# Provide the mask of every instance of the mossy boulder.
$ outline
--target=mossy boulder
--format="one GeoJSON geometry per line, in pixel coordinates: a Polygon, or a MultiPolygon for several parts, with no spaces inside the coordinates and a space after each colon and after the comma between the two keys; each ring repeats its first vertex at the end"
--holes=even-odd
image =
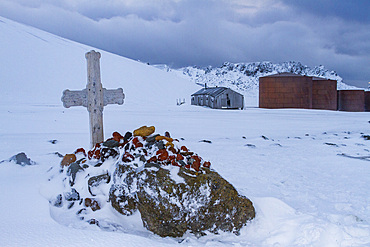
{"type": "Polygon", "coordinates": [[[202,235],[207,231],[214,233],[219,231],[232,232],[238,235],[240,230],[249,220],[253,219],[255,215],[255,211],[251,201],[245,197],[238,194],[236,190],[231,184],[221,177],[218,173],[207,168],[203,168],[198,172],[176,167],[166,167],[162,168],[152,167],[144,169],[134,175],[135,173],[126,171],[131,170],[127,165],[125,169],[121,168],[116,170],[116,177],[125,177],[120,184],[113,185],[110,195],[112,205],[117,211],[126,215],[131,215],[134,211],[139,210],[144,226],[149,230],[163,237],[182,237],[188,230],[198,236],[202,235]],[[132,196],[132,188],[135,188],[135,196],[132,196]]]}

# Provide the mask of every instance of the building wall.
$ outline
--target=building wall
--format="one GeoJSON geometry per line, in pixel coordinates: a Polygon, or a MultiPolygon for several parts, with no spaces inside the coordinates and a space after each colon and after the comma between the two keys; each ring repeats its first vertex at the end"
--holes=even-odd
{"type": "Polygon", "coordinates": [[[370,111],[370,91],[365,91],[365,111],[370,111]]]}
{"type": "Polygon", "coordinates": [[[361,112],[365,110],[365,94],[364,90],[339,90],[338,93],[338,110],[343,111],[361,112]]]}
{"type": "Polygon", "coordinates": [[[215,97],[213,97],[209,95],[196,95],[192,97],[191,103],[192,105],[207,106],[211,108],[218,109],[226,108],[237,109],[243,109],[244,105],[244,96],[229,89],[228,89],[223,92],[215,97]]]}
{"type": "Polygon", "coordinates": [[[320,109],[333,110],[337,110],[337,81],[333,80],[317,79],[313,79],[312,90],[312,109],[320,109]]]}
{"type": "Polygon", "coordinates": [[[233,91],[229,89],[227,89],[222,93],[221,98],[222,105],[220,106],[223,108],[227,107],[226,108],[238,109],[243,109],[244,101],[244,97],[240,94],[233,91]]]}
{"type": "Polygon", "coordinates": [[[312,109],[312,78],[304,76],[279,76],[273,77],[261,77],[259,80],[259,108],[301,108],[312,109]]]}

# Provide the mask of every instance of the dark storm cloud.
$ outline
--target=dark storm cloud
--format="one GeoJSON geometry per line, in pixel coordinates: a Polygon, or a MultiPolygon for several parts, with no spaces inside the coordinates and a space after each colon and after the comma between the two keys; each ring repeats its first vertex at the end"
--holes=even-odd
{"type": "Polygon", "coordinates": [[[205,66],[209,65],[218,66],[226,61],[235,62],[271,61],[276,62],[295,60],[311,66],[322,64],[328,68],[337,71],[347,82],[365,87],[370,79],[370,73],[368,69],[370,65],[370,28],[367,1],[340,1],[262,0],[258,1],[248,0],[160,0],[154,1],[134,0],[0,0],[0,15],[18,21],[31,25],[58,35],[141,61],[152,63],[165,63],[176,67],[192,65],[205,66]]]}
{"type": "Polygon", "coordinates": [[[367,0],[344,0],[340,1],[336,0],[283,0],[283,2],[303,12],[304,12],[323,17],[334,17],[342,19],[347,21],[363,23],[370,23],[370,2],[367,0]]]}

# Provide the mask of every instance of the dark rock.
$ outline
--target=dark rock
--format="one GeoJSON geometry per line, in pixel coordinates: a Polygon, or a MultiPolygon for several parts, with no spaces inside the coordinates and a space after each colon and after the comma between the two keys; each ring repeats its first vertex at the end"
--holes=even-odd
{"type": "Polygon", "coordinates": [[[56,155],[60,158],[63,158],[65,156],[63,155],[62,154],[58,152],[57,152],[52,153],[56,155]]]}
{"type": "Polygon", "coordinates": [[[256,145],[252,144],[245,144],[245,146],[252,148],[256,148],[256,145]]]}
{"type": "Polygon", "coordinates": [[[67,171],[67,175],[70,176],[70,184],[72,187],[75,181],[77,172],[82,171],[83,171],[83,169],[78,163],[74,162],[75,163],[70,164],[70,166],[69,166],[67,171]]]}
{"type": "Polygon", "coordinates": [[[160,149],[164,149],[165,147],[165,145],[163,141],[159,141],[155,143],[159,150],[160,149]]]}
{"type": "Polygon", "coordinates": [[[37,163],[33,161],[29,158],[27,156],[24,152],[21,152],[16,155],[12,156],[9,160],[9,161],[14,162],[19,165],[23,166],[30,165],[34,165],[37,163]]]}
{"type": "Polygon", "coordinates": [[[96,164],[95,163],[94,167],[99,167],[104,163],[100,162],[96,164]]]}
{"type": "Polygon", "coordinates": [[[48,141],[52,144],[56,144],[58,141],[54,139],[55,140],[50,140],[48,141]]]}
{"type": "Polygon", "coordinates": [[[366,140],[370,140],[370,135],[362,135],[362,139],[363,138],[366,140]]]}
{"type": "Polygon", "coordinates": [[[200,140],[199,142],[212,143],[212,141],[208,140],[200,140]]]}
{"type": "Polygon", "coordinates": [[[110,148],[118,147],[119,146],[119,142],[113,139],[109,139],[111,140],[108,140],[102,143],[103,146],[110,148]]]}
{"type": "Polygon", "coordinates": [[[98,221],[95,219],[91,219],[87,221],[90,225],[95,225],[99,226],[99,221],[98,221]]]}
{"type": "Polygon", "coordinates": [[[265,136],[263,134],[261,137],[265,140],[269,140],[270,139],[265,136]]]}
{"type": "Polygon", "coordinates": [[[171,138],[171,136],[169,132],[167,131],[166,131],[164,136],[170,138],[171,138]]]}
{"type": "Polygon", "coordinates": [[[63,199],[61,194],[60,193],[52,203],[55,207],[62,207],[63,205],[63,199]]]}
{"type": "Polygon", "coordinates": [[[100,175],[91,177],[90,177],[88,181],[88,189],[91,195],[94,196],[96,195],[92,192],[92,191],[94,187],[98,187],[100,184],[104,183],[108,184],[110,181],[111,180],[109,175],[108,173],[100,175]]]}
{"type": "Polygon", "coordinates": [[[182,166],[186,166],[186,164],[183,160],[179,160],[178,163],[182,166]]]}
{"type": "Polygon", "coordinates": [[[70,209],[74,206],[74,202],[71,202],[68,206],[67,208],[70,209]]]}
{"type": "Polygon", "coordinates": [[[334,143],[330,143],[326,142],[327,143],[323,143],[326,145],[338,147],[338,145],[334,143]]]}
{"type": "Polygon", "coordinates": [[[278,143],[275,143],[270,145],[273,146],[282,147],[282,145],[278,143]]]}
{"type": "Polygon", "coordinates": [[[78,192],[73,188],[72,188],[71,192],[64,193],[64,198],[68,201],[76,201],[80,200],[80,196],[78,192]]]}
{"type": "Polygon", "coordinates": [[[146,163],[145,166],[145,168],[151,168],[152,167],[160,169],[162,167],[158,164],[154,163],[146,163]]]}
{"type": "Polygon", "coordinates": [[[132,133],[130,132],[126,132],[126,133],[123,138],[125,143],[127,141],[132,137],[132,133]]]}
{"type": "Polygon", "coordinates": [[[95,199],[91,198],[85,198],[85,205],[86,207],[90,207],[93,211],[96,211],[101,209],[99,202],[95,199]]]}
{"type": "MultiPolygon", "coordinates": [[[[101,157],[100,157],[103,162],[107,159],[111,157],[111,158],[115,158],[119,155],[118,151],[112,148],[102,148],[101,151],[101,157]]],[[[117,142],[113,140],[113,141],[117,143],[118,146],[118,142],[117,142]]]]}
{"type": "Polygon", "coordinates": [[[158,136],[159,136],[161,135],[157,134],[155,135],[154,135],[147,137],[146,142],[149,143],[153,143],[153,145],[156,140],[154,139],[158,136]]]}

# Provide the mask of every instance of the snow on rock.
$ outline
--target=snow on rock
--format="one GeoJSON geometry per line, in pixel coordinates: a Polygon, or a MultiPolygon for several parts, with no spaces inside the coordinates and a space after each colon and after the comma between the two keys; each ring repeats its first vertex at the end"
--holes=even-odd
{"type": "Polygon", "coordinates": [[[207,233],[232,232],[238,235],[242,227],[255,217],[255,211],[251,201],[244,196],[239,195],[235,188],[210,167],[210,162],[203,159],[183,146],[179,147],[174,145],[179,141],[172,138],[168,132],[163,136],[154,133],[154,127],[143,127],[132,133],[128,132],[123,136],[117,132],[113,133],[113,137],[96,146],[86,153],[82,148],[78,149],[72,154],[65,155],[58,170],[52,175],[51,183],[59,184],[58,189],[47,196],[50,203],[52,217],[59,223],[79,227],[85,225],[94,225],[105,230],[113,231],[122,230],[126,223],[114,214],[114,210],[125,216],[134,216],[136,220],[139,212],[144,227],[162,237],[183,237],[187,231],[198,237],[207,235],[207,233]]]}

